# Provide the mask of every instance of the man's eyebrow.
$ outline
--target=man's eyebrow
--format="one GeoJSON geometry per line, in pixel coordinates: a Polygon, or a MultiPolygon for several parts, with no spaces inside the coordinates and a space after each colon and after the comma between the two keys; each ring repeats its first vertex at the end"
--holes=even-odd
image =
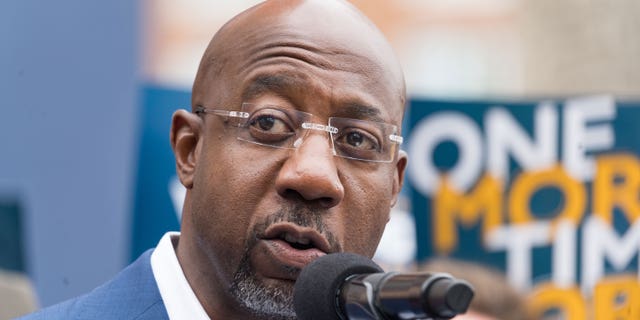
{"type": "Polygon", "coordinates": [[[283,94],[287,91],[303,85],[300,79],[283,74],[267,74],[263,75],[260,75],[253,79],[252,79],[247,88],[243,91],[242,95],[243,101],[248,101],[257,97],[266,92],[271,92],[279,94],[283,94]]]}
{"type": "MultiPolygon", "coordinates": [[[[242,94],[243,101],[249,101],[258,97],[266,92],[278,94],[286,96],[288,91],[304,88],[305,84],[304,80],[298,77],[292,76],[288,74],[264,74],[258,76],[251,80],[249,84],[242,94]]],[[[382,122],[386,121],[380,116],[381,112],[379,108],[354,101],[339,104],[339,109],[333,116],[346,118],[350,118],[382,122]]]]}
{"type": "Polygon", "coordinates": [[[381,122],[386,122],[380,115],[380,109],[370,106],[354,102],[350,102],[342,105],[336,116],[340,117],[367,120],[381,122]]]}

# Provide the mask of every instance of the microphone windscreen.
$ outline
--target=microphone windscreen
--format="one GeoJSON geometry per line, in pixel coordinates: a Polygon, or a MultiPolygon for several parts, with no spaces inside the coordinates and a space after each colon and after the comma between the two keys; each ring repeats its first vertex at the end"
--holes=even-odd
{"type": "Polygon", "coordinates": [[[357,274],[362,274],[379,273],[383,271],[376,263],[366,257],[351,253],[333,253],[321,257],[313,261],[303,269],[298,277],[294,286],[294,306],[298,319],[305,320],[319,320],[340,319],[338,307],[337,296],[340,288],[348,277],[357,274]]]}

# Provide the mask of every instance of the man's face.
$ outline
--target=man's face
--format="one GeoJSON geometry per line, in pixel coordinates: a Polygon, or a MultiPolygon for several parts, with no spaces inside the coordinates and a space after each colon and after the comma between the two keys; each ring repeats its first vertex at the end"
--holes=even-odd
{"type": "MultiPolygon", "coordinates": [[[[311,131],[296,149],[274,148],[237,139],[241,129],[230,125],[227,118],[204,113],[192,186],[188,191],[181,243],[186,236],[191,238],[201,256],[196,260],[205,279],[216,281],[210,286],[228,289],[228,295],[244,308],[257,315],[294,316],[291,304],[293,284],[301,268],[320,255],[335,252],[352,252],[371,257],[374,253],[400,187],[406,160],[403,154],[389,163],[366,162],[334,156],[328,132],[311,131]]],[[[339,41],[311,32],[299,32],[291,27],[291,19],[272,23],[268,29],[249,29],[242,32],[236,42],[227,48],[235,53],[224,60],[224,66],[201,77],[203,87],[212,89],[194,96],[194,104],[211,109],[240,110],[243,102],[259,106],[269,105],[313,114],[315,123],[327,124],[328,117],[338,117],[382,121],[399,127],[402,119],[402,85],[389,75],[382,61],[356,45],[339,41]]],[[[269,126],[285,125],[273,121],[269,126]]]]}

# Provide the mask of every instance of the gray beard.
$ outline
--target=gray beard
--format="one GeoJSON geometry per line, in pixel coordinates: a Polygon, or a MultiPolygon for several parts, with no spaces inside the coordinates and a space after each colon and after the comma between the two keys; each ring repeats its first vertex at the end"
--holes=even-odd
{"type": "Polygon", "coordinates": [[[276,319],[296,319],[293,303],[293,285],[288,286],[284,285],[279,287],[267,286],[260,282],[250,268],[248,258],[248,254],[245,254],[239,268],[235,274],[233,282],[230,289],[231,293],[243,308],[259,318],[275,320],[276,319]]]}

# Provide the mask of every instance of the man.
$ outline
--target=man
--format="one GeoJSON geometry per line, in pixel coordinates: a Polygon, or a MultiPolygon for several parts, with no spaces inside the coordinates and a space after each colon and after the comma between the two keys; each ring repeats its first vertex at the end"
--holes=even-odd
{"type": "Polygon", "coordinates": [[[372,257],[402,185],[407,156],[399,149],[405,94],[404,81],[400,67],[384,37],[363,15],[346,2],[321,0],[309,1],[282,1],[265,2],[242,13],[230,21],[215,35],[203,56],[193,87],[191,111],[177,110],[172,119],[171,140],[180,180],[187,190],[180,233],[166,234],[153,252],[147,252],[112,281],[84,296],[45,310],[32,317],[40,319],[295,319],[292,303],[293,285],[301,269],[318,256],[335,252],[352,252],[372,257]]]}

